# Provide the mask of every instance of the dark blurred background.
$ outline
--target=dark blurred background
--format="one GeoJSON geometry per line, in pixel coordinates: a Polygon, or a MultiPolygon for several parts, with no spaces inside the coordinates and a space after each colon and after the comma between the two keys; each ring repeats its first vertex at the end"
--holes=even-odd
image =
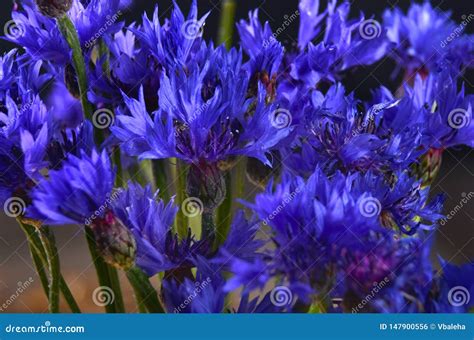
{"type": "MultiPolygon", "coordinates": [[[[15,299],[5,312],[46,312],[47,303],[33,268],[24,236],[13,219],[0,214],[0,306],[17,290],[18,286],[32,278],[34,284],[15,299]]],[[[98,312],[103,309],[93,305],[91,297],[92,291],[98,286],[93,268],[91,264],[81,228],[72,226],[56,228],[63,273],[77,299],[85,311],[98,312]]],[[[474,196],[474,155],[468,147],[446,150],[441,171],[433,188],[434,192],[445,192],[447,199],[444,212],[449,213],[470,193],[474,196]]],[[[454,217],[437,231],[435,243],[435,252],[452,262],[461,263],[474,260],[474,198],[457,211],[454,217]]],[[[358,70],[347,81],[347,87],[351,90],[355,90],[359,97],[364,98],[381,83],[388,84],[392,90],[399,86],[390,80],[394,65],[390,60],[384,59],[376,65],[358,70]]],[[[261,20],[268,20],[271,26],[275,29],[281,25],[285,19],[285,15],[291,16],[297,9],[298,1],[267,0],[263,1],[239,1],[237,3],[236,20],[246,18],[249,10],[259,7],[261,20]]],[[[368,17],[372,16],[379,21],[385,8],[397,6],[406,11],[412,1],[379,0],[353,1],[351,14],[356,17],[362,10],[368,17]]],[[[220,0],[198,0],[200,14],[212,11],[205,28],[205,38],[215,40],[217,35],[220,10],[220,0]]],[[[474,14],[474,2],[462,0],[437,0],[430,3],[443,11],[451,11],[453,20],[460,23],[462,15],[474,14]]],[[[124,13],[127,23],[139,21],[144,10],[151,16],[156,3],[152,0],[132,0],[132,6],[124,13]]],[[[295,47],[298,28],[298,22],[294,21],[278,38],[289,50],[295,47]]],[[[3,27],[9,19],[13,1],[2,0],[0,6],[0,23],[3,27]]],[[[158,1],[161,19],[169,17],[172,7],[172,1],[158,1]]],[[[463,74],[467,92],[474,93],[474,82],[473,71],[463,74]]],[[[129,312],[134,312],[131,291],[126,280],[122,280],[126,292],[125,297],[129,312]]],[[[15,46],[0,39],[0,50],[2,54],[15,46]]],[[[178,0],[182,9],[186,14],[192,1],[178,0]]],[[[465,28],[468,33],[474,33],[474,21],[465,28]]]]}

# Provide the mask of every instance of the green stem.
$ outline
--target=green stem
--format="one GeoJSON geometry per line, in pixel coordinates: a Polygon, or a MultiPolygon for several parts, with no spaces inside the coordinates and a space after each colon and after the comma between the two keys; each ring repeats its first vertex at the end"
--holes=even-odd
{"type": "MultiPolygon", "coordinates": [[[[116,295],[121,293],[115,291],[111,281],[108,267],[106,263],[102,258],[97,251],[94,236],[92,231],[89,227],[85,227],[86,238],[91,256],[93,262],[95,267],[100,287],[107,287],[111,288],[114,292],[115,299],[118,296],[116,295]]],[[[105,306],[106,313],[116,313],[115,300],[114,302],[105,306]]]]}
{"type": "Polygon", "coordinates": [[[216,234],[213,212],[206,211],[204,208],[204,212],[202,214],[202,224],[201,239],[206,240],[208,240],[213,244],[215,240],[216,234]]]}
{"type": "Polygon", "coordinates": [[[236,4],[236,0],[223,0],[221,7],[221,14],[219,27],[218,38],[218,44],[225,44],[226,48],[230,48],[232,44],[232,40],[233,36],[235,20],[236,4]]]}
{"type": "Polygon", "coordinates": [[[74,67],[76,71],[80,93],[81,101],[86,118],[90,120],[92,119],[92,106],[87,98],[87,76],[85,63],[79,38],[77,31],[73,23],[66,14],[62,17],[57,19],[59,29],[72,50],[72,58],[74,67]]]}
{"type": "Polygon", "coordinates": [[[72,313],[81,313],[81,311],[70,290],[65,280],[61,274],[60,279],[60,288],[64,298],[66,301],[72,313]]]}
{"type": "Polygon", "coordinates": [[[133,291],[134,291],[135,299],[137,306],[138,312],[141,313],[147,313],[147,309],[144,303],[144,299],[142,293],[136,287],[132,285],[133,291]]]}
{"type": "Polygon", "coordinates": [[[151,284],[146,274],[142,272],[139,268],[134,267],[127,271],[127,276],[135,292],[137,292],[137,299],[139,300],[139,304],[146,306],[146,307],[150,313],[164,313],[164,310],[158,298],[157,292],[151,284]]]}
{"type": "MultiPolygon", "coordinates": [[[[73,23],[66,14],[62,17],[57,19],[59,29],[66,40],[72,51],[72,61],[76,72],[79,90],[80,98],[85,117],[92,122],[93,112],[93,107],[87,98],[88,86],[86,66],[78,34],[76,29],[73,23]]],[[[101,129],[95,129],[94,131],[96,142],[100,145],[104,140],[101,129]]]]}
{"type": "Polygon", "coordinates": [[[29,241],[29,248],[31,256],[33,260],[34,265],[41,282],[44,291],[46,296],[48,296],[48,300],[49,298],[49,286],[47,274],[44,269],[45,266],[37,252],[32,244],[29,241]]]}
{"type": "Polygon", "coordinates": [[[120,282],[117,270],[113,267],[107,264],[110,279],[111,287],[115,294],[115,298],[114,302],[117,314],[118,313],[125,313],[125,308],[123,300],[120,282]]]}
{"type": "MultiPolygon", "coordinates": [[[[30,250],[34,263],[42,284],[45,293],[49,298],[49,291],[47,274],[43,269],[49,265],[46,259],[46,252],[36,232],[36,228],[32,226],[25,224],[18,220],[19,224],[26,236],[28,241],[30,250]]],[[[79,313],[81,312],[78,305],[73,296],[66,282],[60,273],[60,288],[63,295],[69,307],[73,313],[79,313]]]]}
{"type": "Polygon", "coordinates": [[[37,230],[38,235],[43,246],[46,252],[46,258],[49,268],[50,277],[49,284],[49,309],[51,313],[59,313],[59,294],[61,282],[60,277],[60,269],[59,258],[55,244],[55,240],[54,235],[50,229],[46,226],[43,226],[37,230]]]}
{"type": "Polygon", "coordinates": [[[231,223],[232,201],[232,177],[230,171],[227,171],[224,176],[225,177],[226,191],[226,196],[222,204],[218,207],[217,212],[217,221],[216,244],[217,246],[221,245],[225,240],[229,231],[231,223]]]}
{"type": "Polygon", "coordinates": [[[242,157],[238,161],[235,168],[235,172],[234,183],[235,192],[236,197],[240,198],[244,198],[246,180],[247,164],[247,158],[242,157]]]}
{"type": "Polygon", "coordinates": [[[176,188],[176,203],[180,209],[177,214],[175,221],[175,227],[179,237],[181,238],[185,238],[187,234],[188,230],[188,221],[182,210],[182,205],[186,197],[186,178],[187,168],[185,164],[178,159],[174,158],[170,160],[171,168],[171,172],[176,188]]]}
{"type": "Polygon", "coordinates": [[[164,160],[153,160],[152,163],[153,174],[154,180],[156,184],[156,188],[159,189],[159,195],[163,200],[168,201],[169,201],[170,197],[168,190],[168,182],[166,170],[166,161],[164,160]]]}
{"type": "Polygon", "coordinates": [[[120,149],[118,148],[114,150],[113,151],[113,157],[114,163],[116,166],[117,171],[115,179],[115,186],[118,187],[122,187],[124,183],[123,170],[121,159],[120,149]]]}

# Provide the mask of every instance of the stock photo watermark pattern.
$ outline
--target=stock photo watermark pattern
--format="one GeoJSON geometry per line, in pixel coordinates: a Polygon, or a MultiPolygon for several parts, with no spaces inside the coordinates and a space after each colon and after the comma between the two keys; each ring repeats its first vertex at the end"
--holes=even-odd
{"type": "MultiPolygon", "coordinates": [[[[282,314],[345,314],[352,319],[370,313],[378,317],[366,336],[411,329],[428,332],[468,330],[465,319],[441,321],[434,316],[473,313],[474,269],[472,227],[463,222],[469,215],[473,196],[470,160],[474,146],[473,98],[469,75],[473,67],[472,14],[460,15],[454,4],[442,3],[443,10],[429,2],[375,6],[339,1],[302,0],[284,5],[275,0],[252,4],[233,0],[159,3],[116,0],[27,0],[4,5],[10,7],[2,38],[10,49],[0,56],[0,201],[8,225],[0,230],[2,283],[1,313],[42,312],[38,319],[20,321],[13,317],[1,326],[5,335],[75,333],[101,337],[111,314],[118,321],[108,332],[125,337],[139,320],[149,320],[144,329],[157,324],[161,314],[219,314],[282,314]],[[104,324],[97,328],[73,319],[57,319],[59,312],[88,319],[90,313],[105,312],[104,324]],[[427,318],[406,321],[388,315],[425,314],[427,318]]],[[[297,338],[299,327],[283,327],[278,334],[297,338]]],[[[169,333],[189,335],[193,328],[184,323],[169,333]]],[[[274,327],[261,327],[251,332],[274,334],[274,327]]],[[[175,316],[164,323],[163,330],[174,325],[175,316]]],[[[212,329],[205,321],[195,332],[212,329]]],[[[212,331],[224,326],[227,321],[222,319],[212,331]]]]}
{"type": "Polygon", "coordinates": [[[17,288],[13,294],[11,294],[9,298],[1,304],[0,305],[0,312],[7,312],[9,306],[13,304],[26,290],[30,288],[34,281],[32,277],[29,278],[29,279],[23,282],[18,282],[17,288]]]}

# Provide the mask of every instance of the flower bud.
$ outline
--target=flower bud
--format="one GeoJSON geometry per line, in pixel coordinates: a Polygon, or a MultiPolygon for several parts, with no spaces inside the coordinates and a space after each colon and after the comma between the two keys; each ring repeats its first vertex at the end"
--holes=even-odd
{"type": "Polygon", "coordinates": [[[187,179],[187,194],[191,197],[195,197],[200,199],[204,206],[204,212],[211,212],[224,202],[226,191],[225,179],[222,173],[216,165],[201,164],[199,165],[192,165],[190,168],[187,179]]]}
{"type": "Polygon", "coordinates": [[[443,149],[436,149],[432,148],[418,160],[420,161],[414,165],[414,172],[416,177],[422,180],[422,187],[430,186],[433,182],[439,172],[441,165],[443,149]]]}
{"type": "Polygon", "coordinates": [[[103,218],[95,219],[90,226],[94,236],[98,251],[107,263],[119,269],[128,270],[134,265],[136,253],[136,243],[134,238],[129,229],[110,211],[105,213],[103,218]]]}
{"type": "Polygon", "coordinates": [[[54,18],[59,18],[63,16],[71,9],[72,5],[72,0],[36,0],[37,7],[43,15],[54,18]]]}

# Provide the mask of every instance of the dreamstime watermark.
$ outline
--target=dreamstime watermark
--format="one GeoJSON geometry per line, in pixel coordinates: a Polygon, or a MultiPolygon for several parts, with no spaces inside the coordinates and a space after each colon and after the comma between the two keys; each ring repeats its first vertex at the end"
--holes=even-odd
{"type": "Polygon", "coordinates": [[[89,226],[92,224],[95,219],[103,215],[111,206],[114,201],[118,199],[120,195],[123,191],[123,189],[119,189],[112,191],[111,195],[107,198],[103,204],[88,218],[85,221],[85,226],[89,226]]]}
{"type": "Polygon", "coordinates": [[[269,118],[270,118],[270,122],[273,127],[277,129],[281,129],[286,128],[290,126],[292,122],[292,116],[289,110],[281,108],[280,108],[271,112],[269,118]]]}
{"type": "Polygon", "coordinates": [[[191,123],[204,113],[204,111],[208,108],[209,104],[209,102],[207,102],[202,105],[196,110],[195,109],[189,118],[188,116],[188,123],[191,123]]]}
{"type": "Polygon", "coordinates": [[[95,127],[99,129],[105,129],[112,125],[115,121],[115,117],[113,111],[106,108],[101,108],[103,109],[99,109],[94,112],[92,118],[92,122],[95,127]]]}
{"type": "Polygon", "coordinates": [[[204,210],[204,205],[200,199],[196,197],[189,197],[185,199],[181,205],[181,210],[186,217],[195,217],[202,214],[204,210]]]}
{"type": "Polygon", "coordinates": [[[181,31],[186,39],[193,40],[201,36],[202,35],[202,31],[204,24],[202,24],[197,20],[188,20],[183,23],[183,24],[181,28],[181,31]]]}
{"type": "Polygon", "coordinates": [[[90,39],[85,42],[84,47],[88,49],[95,45],[96,41],[101,38],[104,34],[106,34],[108,29],[116,23],[122,15],[122,11],[119,10],[117,13],[112,16],[108,15],[106,17],[107,21],[100,28],[90,39]]]}
{"type": "Polygon", "coordinates": [[[8,38],[14,40],[18,39],[24,35],[26,31],[25,26],[22,22],[20,22],[13,20],[9,20],[4,26],[4,35],[8,38]]]}
{"type": "Polygon", "coordinates": [[[8,333],[29,334],[38,333],[44,333],[48,334],[55,333],[85,333],[85,327],[81,326],[53,326],[50,321],[46,321],[44,324],[37,326],[33,326],[29,325],[25,326],[18,326],[10,324],[5,327],[5,332],[8,333]]]}
{"type": "Polygon", "coordinates": [[[9,217],[16,218],[24,214],[24,213],[26,209],[26,204],[24,200],[18,197],[12,197],[7,199],[4,203],[4,210],[5,214],[9,217]]]}
{"type": "Polygon", "coordinates": [[[368,218],[371,218],[379,215],[382,209],[381,203],[377,198],[369,196],[361,199],[358,204],[361,215],[368,218]]]}
{"type": "Polygon", "coordinates": [[[447,47],[450,43],[463,34],[467,25],[474,20],[474,14],[469,14],[468,16],[464,15],[463,14],[461,18],[464,20],[454,29],[454,31],[442,41],[441,40],[440,47],[443,48],[447,47]]]}
{"type": "Polygon", "coordinates": [[[285,196],[282,201],[268,216],[263,222],[263,225],[268,225],[269,221],[274,219],[301,191],[301,188],[298,187],[293,191],[289,194],[285,195],[285,196]]]}
{"type": "Polygon", "coordinates": [[[357,313],[365,307],[370,301],[374,299],[377,294],[387,285],[390,281],[388,277],[385,277],[382,281],[378,282],[374,282],[372,290],[361,300],[358,305],[352,308],[352,313],[357,313]]]}
{"type": "Polygon", "coordinates": [[[446,214],[446,217],[442,218],[439,222],[441,226],[443,226],[456,215],[460,212],[465,205],[468,204],[471,199],[474,198],[474,192],[471,192],[467,193],[463,193],[461,194],[462,198],[455,207],[446,214]]]}
{"type": "Polygon", "coordinates": [[[362,21],[359,26],[359,33],[362,38],[367,40],[371,40],[380,37],[380,36],[382,32],[382,27],[380,23],[376,20],[372,19],[369,19],[362,21]]]}
{"type": "Polygon", "coordinates": [[[180,313],[187,308],[187,306],[191,304],[194,299],[213,281],[210,277],[207,277],[204,281],[195,283],[195,288],[186,298],[179,306],[175,307],[173,312],[177,314],[178,313],[180,313]]]}
{"type": "Polygon", "coordinates": [[[268,39],[265,39],[262,44],[263,48],[267,48],[277,41],[277,37],[281,35],[291,24],[297,20],[300,15],[299,9],[295,11],[295,12],[290,15],[285,14],[283,17],[284,21],[283,22],[268,39]]]}
{"type": "Polygon", "coordinates": [[[471,121],[472,116],[471,118],[470,112],[466,110],[461,108],[456,108],[449,113],[448,118],[448,125],[454,129],[461,129],[469,125],[471,121]]]}
{"type": "Polygon", "coordinates": [[[466,287],[462,286],[456,286],[452,288],[451,288],[448,293],[448,300],[451,305],[455,307],[459,307],[465,305],[467,305],[470,301],[470,293],[468,289],[466,287]]]}
{"type": "Polygon", "coordinates": [[[106,286],[100,286],[95,289],[92,294],[92,300],[94,304],[100,307],[102,307],[110,305],[114,303],[115,299],[115,294],[113,290],[110,287],[106,286]]]}
{"type": "Polygon", "coordinates": [[[16,300],[16,299],[30,287],[34,281],[32,277],[28,277],[30,278],[27,281],[23,282],[18,282],[18,286],[14,293],[5,301],[0,305],[0,312],[6,311],[16,300]]]}
{"type": "MultiPolygon", "coordinates": [[[[392,108],[396,106],[400,103],[400,99],[396,101],[389,104],[386,103],[378,104],[372,107],[372,109],[368,112],[368,116],[356,129],[352,131],[352,137],[355,137],[365,132],[368,126],[373,123],[375,122],[375,118],[382,112],[387,109],[388,109],[392,108]]],[[[359,115],[363,115],[362,111],[359,115]]]]}
{"type": "Polygon", "coordinates": [[[289,306],[292,304],[293,300],[293,294],[291,290],[287,287],[285,286],[275,286],[277,287],[273,288],[270,294],[270,300],[273,305],[277,307],[282,307],[289,306]]]}

